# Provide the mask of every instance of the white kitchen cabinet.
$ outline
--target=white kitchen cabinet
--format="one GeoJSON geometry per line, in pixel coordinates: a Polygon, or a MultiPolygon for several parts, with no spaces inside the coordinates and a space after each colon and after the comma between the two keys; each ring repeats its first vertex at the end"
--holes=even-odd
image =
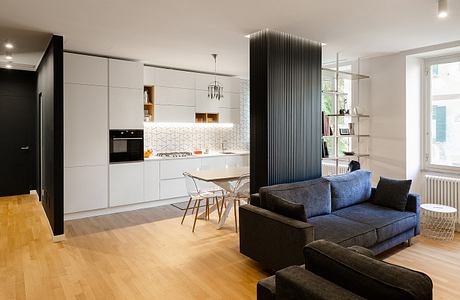
{"type": "Polygon", "coordinates": [[[106,86],[108,85],[108,59],[100,57],[77,54],[71,53],[64,53],[64,82],[69,83],[93,85],[106,86]]]}
{"type": "Polygon", "coordinates": [[[239,109],[227,108],[219,108],[219,123],[229,123],[238,124],[240,121],[240,111],[239,109]]]}
{"type": "Polygon", "coordinates": [[[155,74],[155,80],[157,86],[169,87],[182,88],[191,89],[195,89],[195,73],[183,71],[168,69],[161,68],[157,68],[155,74]]]}
{"type": "Polygon", "coordinates": [[[245,167],[249,166],[249,155],[243,154],[245,155],[231,155],[226,157],[226,165],[230,168],[241,167],[245,167]]]}
{"type": "Polygon", "coordinates": [[[126,88],[143,90],[143,86],[144,68],[142,63],[123,60],[113,59],[109,59],[109,87],[119,87],[126,88]]]}
{"type": "Polygon", "coordinates": [[[186,106],[195,107],[195,90],[191,89],[176,88],[157,86],[155,89],[155,94],[154,98],[155,100],[155,104],[162,105],[169,105],[186,106]]]}
{"type": "Polygon", "coordinates": [[[172,179],[162,180],[160,182],[160,199],[168,199],[172,198],[185,197],[188,195],[185,182],[185,178],[174,178],[176,179],[172,179]]]}
{"type": "Polygon", "coordinates": [[[147,86],[152,86],[156,84],[156,76],[157,68],[154,67],[144,66],[144,85],[147,86]]]}
{"type": "Polygon", "coordinates": [[[64,213],[70,213],[107,208],[108,206],[108,169],[107,164],[103,166],[92,166],[65,168],[64,171],[64,213]]]}
{"type": "MultiPolygon", "coordinates": [[[[223,76],[217,76],[217,81],[222,84],[224,91],[225,92],[240,93],[240,79],[235,77],[223,76]]],[[[209,84],[215,80],[215,76],[210,74],[204,74],[196,73],[195,77],[196,79],[196,89],[198,90],[202,90],[207,91],[209,84]]]]}
{"type": "Polygon", "coordinates": [[[166,160],[160,161],[160,179],[183,178],[183,173],[187,171],[191,171],[196,170],[201,168],[201,158],[184,158],[182,159],[176,159],[166,160]]]}
{"type": "Polygon", "coordinates": [[[159,193],[159,161],[144,161],[144,201],[148,202],[149,201],[153,201],[158,200],[160,196],[159,193]]]}
{"type": "Polygon", "coordinates": [[[132,204],[144,202],[144,162],[140,162],[138,163],[129,163],[111,164],[109,167],[110,172],[109,179],[109,206],[112,207],[132,204]]]}
{"type": "Polygon", "coordinates": [[[135,89],[119,88],[110,87],[109,90],[109,121],[110,129],[143,129],[143,94],[142,90],[135,89]]]}
{"type": "Polygon", "coordinates": [[[213,157],[203,157],[202,160],[202,164],[201,168],[202,170],[218,168],[225,168],[227,164],[227,161],[225,156],[215,156],[213,157]]]}
{"type": "Polygon", "coordinates": [[[195,107],[186,106],[164,105],[155,105],[154,112],[154,122],[182,122],[195,123],[195,107]]]}
{"type": "Polygon", "coordinates": [[[64,118],[65,146],[65,167],[98,165],[107,164],[108,158],[108,94],[107,87],[92,85],[70,84],[68,82],[65,86],[65,95],[64,99],[65,107],[64,118]]]}
{"type": "Polygon", "coordinates": [[[196,112],[201,113],[218,113],[219,111],[219,100],[213,99],[212,100],[208,98],[208,91],[197,90],[195,91],[196,105],[196,112]]]}

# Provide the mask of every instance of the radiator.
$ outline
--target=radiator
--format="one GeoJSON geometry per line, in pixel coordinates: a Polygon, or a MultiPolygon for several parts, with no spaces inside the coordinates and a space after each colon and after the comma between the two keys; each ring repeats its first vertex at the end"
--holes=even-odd
{"type": "MultiPolygon", "coordinates": [[[[336,175],[336,165],[333,163],[327,163],[323,162],[322,165],[322,176],[325,176],[336,175]]],[[[343,174],[347,172],[348,170],[348,165],[340,165],[339,163],[338,170],[338,174],[343,174]]]]}
{"type": "MultiPolygon", "coordinates": [[[[458,210],[460,206],[460,178],[441,176],[425,175],[425,192],[424,203],[433,203],[438,204],[445,205],[456,208],[458,210]]],[[[460,222],[460,214],[457,212],[457,223],[460,222]]]]}

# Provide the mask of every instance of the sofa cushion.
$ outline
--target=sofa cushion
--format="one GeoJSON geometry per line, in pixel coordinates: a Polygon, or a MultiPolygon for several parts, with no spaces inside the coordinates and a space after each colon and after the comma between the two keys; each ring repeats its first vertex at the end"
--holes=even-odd
{"type": "Polygon", "coordinates": [[[333,212],[333,214],[344,218],[366,224],[376,229],[377,235],[377,242],[379,243],[384,241],[408,230],[416,227],[416,214],[412,212],[403,212],[380,206],[367,202],[342,209],[333,212]]]}
{"type": "Polygon", "coordinates": [[[323,239],[340,244],[346,247],[356,245],[366,247],[374,245],[377,240],[375,229],[371,226],[331,214],[329,215],[319,216],[308,219],[308,223],[314,225],[314,234],[315,240],[323,239]]]}
{"type": "Polygon", "coordinates": [[[276,298],[276,292],[275,275],[274,275],[261,280],[257,283],[257,300],[275,300],[276,298]]]}
{"type": "Polygon", "coordinates": [[[331,183],[331,191],[332,211],[336,210],[366,201],[371,197],[371,172],[364,170],[358,170],[353,172],[335,176],[330,176],[325,178],[331,183]]]}
{"type": "Polygon", "coordinates": [[[396,300],[403,299],[432,300],[432,280],[425,274],[402,267],[394,265],[356,253],[338,245],[325,241],[314,241],[306,246],[303,250],[307,269],[312,272],[346,289],[367,299],[380,299],[384,300],[389,299],[396,300]]]}
{"type": "Polygon", "coordinates": [[[303,204],[307,218],[331,213],[331,190],[329,181],[323,178],[319,178],[317,179],[294,183],[282,184],[264,187],[260,188],[259,192],[260,196],[260,207],[267,208],[267,195],[272,194],[294,203],[303,204]]]}
{"type": "Polygon", "coordinates": [[[267,206],[267,209],[271,211],[293,219],[305,222],[307,222],[307,219],[304,208],[304,205],[288,201],[284,199],[273,194],[268,194],[266,202],[267,206]]]}
{"type": "Polygon", "coordinates": [[[396,209],[400,211],[404,211],[407,204],[407,200],[411,185],[412,180],[397,180],[389,179],[381,176],[375,193],[372,202],[378,205],[396,209]]]}

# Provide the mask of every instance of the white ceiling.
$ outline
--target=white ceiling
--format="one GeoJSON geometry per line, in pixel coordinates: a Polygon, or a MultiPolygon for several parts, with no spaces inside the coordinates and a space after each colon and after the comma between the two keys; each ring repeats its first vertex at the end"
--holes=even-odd
{"type": "Polygon", "coordinates": [[[213,71],[213,65],[210,53],[219,53],[218,72],[246,76],[248,72],[248,41],[243,35],[266,28],[286,32],[326,43],[323,61],[333,60],[336,51],[341,51],[344,57],[351,58],[376,56],[424,46],[460,40],[460,0],[449,0],[449,18],[441,20],[436,16],[437,0],[245,0],[218,1],[202,0],[72,0],[60,0],[20,1],[4,0],[0,12],[0,25],[64,35],[66,50],[139,60],[150,64],[205,71],[213,71]]]}

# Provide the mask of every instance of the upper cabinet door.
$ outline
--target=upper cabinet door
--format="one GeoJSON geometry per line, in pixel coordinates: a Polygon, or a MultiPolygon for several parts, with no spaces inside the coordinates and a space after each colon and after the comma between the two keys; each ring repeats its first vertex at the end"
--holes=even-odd
{"type": "Polygon", "coordinates": [[[108,59],[99,57],[91,56],[69,53],[64,53],[64,79],[65,83],[71,83],[93,85],[108,86],[108,59]]]}
{"type": "Polygon", "coordinates": [[[118,87],[136,89],[143,89],[144,68],[142,63],[136,62],[127,61],[123,60],[109,59],[109,87],[118,87]]]}
{"type": "Polygon", "coordinates": [[[152,86],[156,84],[156,76],[157,68],[154,67],[144,66],[144,85],[147,86],[152,86]]]}
{"type": "Polygon", "coordinates": [[[109,90],[109,120],[110,129],[143,129],[143,101],[142,90],[138,89],[117,88],[111,87],[109,90]]]}
{"type": "MultiPolygon", "coordinates": [[[[222,84],[224,92],[240,93],[240,79],[235,77],[221,76],[217,76],[217,81],[222,84]]],[[[207,91],[209,84],[215,80],[215,76],[214,75],[206,74],[201,74],[197,73],[195,76],[196,80],[196,89],[199,90],[205,90],[207,91]]]]}
{"type": "Polygon", "coordinates": [[[170,105],[155,105],[154,114],[154,122],[181,122],[191,123],[195,122],[195,107],[186,106],[170,105]]]}
{"type": "Polygon", "coordinates": [[[108,158],[108,92],[107,87],[100,86],[66,83],[64,101],[65,105],[64,120],[65,124],[64,128],[65,132],[65,167],[83,166],[102,165],[107,164],[108,158]]]}
{"type": "Polygon", "coordinates": [[[195,107],[195,91],[191,89],[174,88],[159,86],[155,87],[155,94],[154,98],[155,104],[166,105],[173,105],[188,106],[195,107]]]}
{"type": "Polygon", "coordinates": [[[155,75],[155,84],[158,86],[169,87],[182,88],[191,89],[195,89],[195,73],[161,68],[157,68],[155,75]]]}
{"type": "Polygon", "coordinates": [[[240,121],[240,110],[238,109],[224,108],[220,108],[219,111],[219,123],[229,123],[238,124],[240,121]]]}
{"type": "Polygon", "coordinates": [[[218,113],[219,111],[219,100],[213,99],[212,100],[208,98],[208,94],[207,91],[200,90],[196,90],[195,92],[196,96],[196,112],[199,113],[218,113]]]}

